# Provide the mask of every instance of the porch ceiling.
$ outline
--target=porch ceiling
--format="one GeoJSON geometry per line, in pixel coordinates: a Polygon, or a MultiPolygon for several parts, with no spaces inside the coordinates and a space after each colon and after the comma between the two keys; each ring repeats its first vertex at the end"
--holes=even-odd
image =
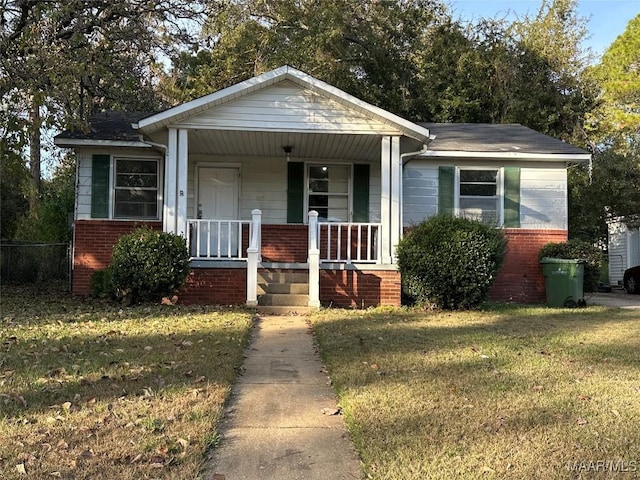
{"type": "Polygon", "coordinates": [[[283,146],[293,146],[291,160],[310,159],[365,160],[371,161],[379,159],[381,150],[381,137],[377,135],[362,135],[340,134],[283,132],[230,131],[226,130],[189,130],[189,153],[200,154],[238,156],[280,156],[284,157],[283,146]]]}

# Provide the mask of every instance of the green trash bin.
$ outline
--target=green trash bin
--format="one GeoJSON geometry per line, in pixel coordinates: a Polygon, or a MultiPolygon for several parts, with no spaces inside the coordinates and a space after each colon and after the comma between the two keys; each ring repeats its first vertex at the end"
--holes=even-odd
{"type": "Polygon", "coordinates": [[[573,308],[586,305],[583,294],[584,265],[580,260],[543,257],[540,261],[545,279],[546,297],[546,302],[548,306],[555,307],[564,307],[573,308]]]}

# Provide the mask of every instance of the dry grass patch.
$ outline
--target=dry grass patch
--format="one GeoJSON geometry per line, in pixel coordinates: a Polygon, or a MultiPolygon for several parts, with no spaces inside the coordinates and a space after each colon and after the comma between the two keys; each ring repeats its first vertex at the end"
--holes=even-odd
{"type": "Polygon", "coordinates": [[[497,306],[490,310],[458,313],[383,309],[364,311],[323,311],[312,318],[324,361],[328,367],[367,478],[383,479],[468,478],[611,478],[626,469],[624,478],[638,478],[640,471],[640,320],[638,311],[594,307],[573,310],[497,306]],[[595,461],[611,463],[596,467],[595,461]]]}
{"type": "Polygon", "coordinates": [[[151,305],[123,308],[100,302],[83,302],[64,295],[36,294],[31,290],[3,288],[0,338],[0,478],[71,479],[94,478],[142,479],[197,478],[207,449],[217,442],[216,425],[240,364],[251,326],[251,315],[246,312],[213,308],[151,305]]]}

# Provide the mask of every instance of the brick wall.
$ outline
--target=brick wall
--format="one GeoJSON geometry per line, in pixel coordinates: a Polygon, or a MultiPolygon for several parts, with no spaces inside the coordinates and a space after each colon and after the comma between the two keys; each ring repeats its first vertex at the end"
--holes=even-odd
{"type": "Polygon", "coordinates": [[[538,255],[542,246],[550,242],[562,242],[567,240],[567,231],[563,230],[506,229],[505,234],[508,240],[505,262],[498,274],[489,296],[492,300],[525,303],[540,303],[545,301],[545,281],[538,260],[538,255]]]}
{"type": "Polygon", "coordinates": [[[306,263],[308,254],[308,229],[307,225],[297,224],[277,225],[271,224],[263,224],[261,229],[262,237],[261,243],[262,249],[262,262],[306,263]]]}
{"type": "Polygon", "coordinates": [[[380,305],[390,305],[399,306],[401,302],[401,285],[399,271],[382,271],[368,270],[364,271],[350,270],[328,270],[320,269],[320,300],[322,304],[347,307],[366,307],[380,305]]]}
{"type": "Polygon", "coordinates": [[[178,294],[179,302],[187,304],[241,305],[246,303],[246,269],[242,268],[193,268],[187,279],[187,283],[178,294]]]}
{"type": "Polygon", "coordinates": [[[72,281],[72,294],[77,295],[87,295],[91,294],[90,285],[90,279],[93,272],[107,267],[111,261],[112,248],[119,237],[132,231],[139,226],[146,225],[158,230],[162,229],[162,222],[121,221],[105,220],[76,220],[74,227],[74,251],[72,281]]]}

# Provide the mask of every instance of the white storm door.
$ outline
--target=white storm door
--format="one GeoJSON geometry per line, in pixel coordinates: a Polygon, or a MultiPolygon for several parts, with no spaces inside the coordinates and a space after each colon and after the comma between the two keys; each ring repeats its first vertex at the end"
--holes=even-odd
{"type": "Polygon", "coordinates": [[[238,257],[238,223],[233,221],[238,220],[239,176],[239,170],[235,168],[200,167],[198,171],[198,218],[209,221],[200,223],[199,239],[200,245],[199,251],[207,257],[238,257]]]}

